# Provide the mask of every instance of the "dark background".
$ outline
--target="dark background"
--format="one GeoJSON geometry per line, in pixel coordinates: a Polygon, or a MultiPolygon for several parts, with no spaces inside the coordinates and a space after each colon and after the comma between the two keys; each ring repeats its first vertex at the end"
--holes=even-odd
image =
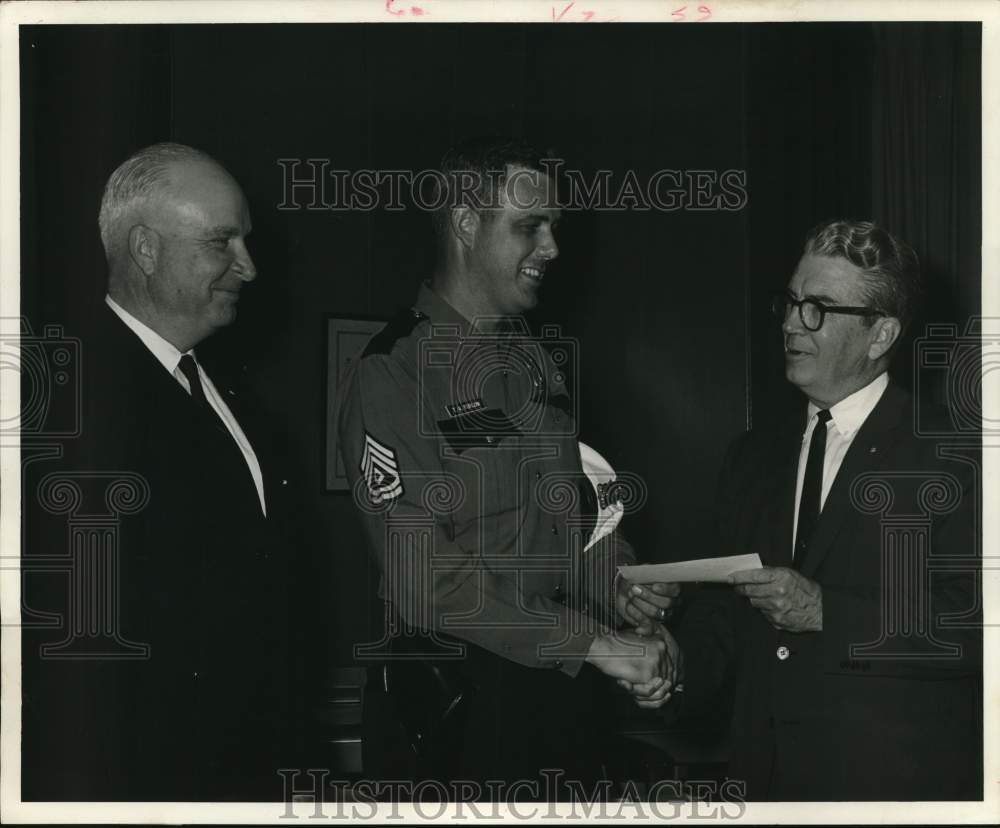
{"type": "MultiPolygon", "coordinates": [[[[163,139],[192,144],[218,157],[244,187],[254,218],[250,246],[261,276],[242,296],[239,322],[204,346],[240,363],[295,447],[313,539],[304,564],[325,595],[317,610],[330,635],[329,665],[351,664],[353,645],[381,637],[375,582],[349,496],[324,493],[326,315],[388,315],[411,300],[433,262],[428,216],[423,212],[277,210],[284,196],[279,158],[327,158],[336,169],[428,169],[456,139],[502,131],[557,147],[571,168],[612,170],[616,181],[633,168],[642,181],[658,170],[746,170],[749,204],[738,212],[580,212],[567,216],[535,322],[556,322],[580,344],[581,438],[648,483],[649,502],[624,525],[640,556],[651,562],[708,555],[709,502],[721,458],[728,441],[793,393],[783,380],[779,329],[767,314],[767,290],[785,284],[800,254],[803,235],[816,222],[833,217],[874,218],[915,246],[924,261],[933,320],[964,325],[980,303],[980,26],[976,24],[867,24],[642,25],[274,25],[21,27],[22,312],[36,332],[53,323],[72,336],[104,296],[105,267],[95,219],[107,175],[135,149],[163,139]]],[[[913,363],[904,351],[894,372],[909,385],[913,363]]]]}

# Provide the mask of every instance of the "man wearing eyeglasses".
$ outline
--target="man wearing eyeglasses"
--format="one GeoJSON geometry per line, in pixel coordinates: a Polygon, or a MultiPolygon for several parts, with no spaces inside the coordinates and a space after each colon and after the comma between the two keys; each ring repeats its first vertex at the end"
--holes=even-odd
{"type": "MultiPolygon", "coordinates": [[[[975,501],[978,448],[957,446],[917,431],[913,398],[888,378],[889,360],[914,312],[919,290],[918,259],[907,245],[870,222],[834,221],[812,230],[788,287],[774,296],[772,307],[783,327],[786,378],[803,392],[805,405],[740,437],[728,453],[719,488],[720,554],[758,553],[764,568],[735,573],[723,590],[701,589],[675,632],[686,659],[685,688],[678,712],[707,701],[729,673],[736,683],[729,778],[745,782],[748,800],[956,800],[982,798],[981,666],[975,501]]],[[[641,707],[657,706],[657,695],[636,693],[641,707]]]]}

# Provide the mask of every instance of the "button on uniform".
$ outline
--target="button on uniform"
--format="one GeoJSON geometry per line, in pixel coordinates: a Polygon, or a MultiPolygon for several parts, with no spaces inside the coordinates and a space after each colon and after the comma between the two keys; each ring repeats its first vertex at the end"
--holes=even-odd
{"type": "Polygon", "coordinates": [[[790,657],[791,653],[788,647],[782,645],[777,648],[776,653],[777,658],[782,661],[786,660],[790,657]]]}

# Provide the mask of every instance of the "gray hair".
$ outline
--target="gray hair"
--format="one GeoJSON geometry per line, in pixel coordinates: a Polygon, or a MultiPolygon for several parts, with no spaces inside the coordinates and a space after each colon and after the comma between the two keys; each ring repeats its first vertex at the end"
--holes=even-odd
{"type": "Polygon", "coordinates": [[[110,175],[103,193],[98,220],[101,239],[107,259],[110,263],[122,221],[137,203],[145,201],[155,194],[169,176],[169,165],[177,161],[195,160],[219,164],[205,152],[183,144],[165,142],[156,144],[140,150],[125,161],[110,175]]]}
{"type": "Polygon", "coordinates": [[[911,247],[873,222],[863,221],[835,220],[815,226],[806,237],[804,253],[845,259],[861,270],[865,278],[864,293],[871,306],[899,320],[903,331],[907,329],[915,316],[922,292],[919,259],[911,247]]]}

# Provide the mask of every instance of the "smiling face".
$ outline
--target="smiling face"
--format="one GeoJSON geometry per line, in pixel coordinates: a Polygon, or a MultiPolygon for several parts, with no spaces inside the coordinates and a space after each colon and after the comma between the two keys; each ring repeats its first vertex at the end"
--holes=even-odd
{"type": "Polygon", "coordinates": [[[557,257],[559,250],[553,235],[562,211],[550,204],[552,185],[549,177],[537,171],[508,167],[508,176],[500,196],[500,208],[482,211],[474,242],[469,255],[469,276],[478,300],[477,312],[483,315],[504,316],[520,314],[536,306],[548,263],[557,257]]]}
{"type": "Polygon", "coordinates": [[[171,164],[169,184],[149,208],[149,224],[159,238],[155,266],[147,281],[148,294],[153,306],[157,331],[183,352],[236,319],[237,303],[242,285],[256,278],[256,270],[246,246],[246,238],[251,228],[248,208],[241,189],[225,170],[210,162],[186,160],[171,164]]]}
{"type": "MultiPolygon", "coordinates": [[[[828,408],[866,385],[884,370],[883,358],[898,333],[898,322],[892,318],[876,320],[870,327],[863,317],[827,313],[819,331],[809,331],[803,326],[797,309],[790,308],[782,325],[785,344],[785,376],[819,407],[828,408]]],[[[868,306],[868,302],[863,289],[865,277],[861,270],[845,259],[807,254],[802,257],[788,285],[788,291],[796,299],[811,298],[830,306],[868,306]]]]}

